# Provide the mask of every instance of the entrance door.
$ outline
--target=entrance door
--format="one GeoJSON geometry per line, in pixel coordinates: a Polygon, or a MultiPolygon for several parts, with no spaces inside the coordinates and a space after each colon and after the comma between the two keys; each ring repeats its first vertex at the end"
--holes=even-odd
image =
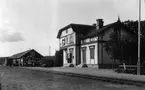
{"type": "Polygon", "coordinates": [[[82,50],[82,60],[83,64],[86,64],[86,47],[83,47],[82,50]]]}
{"type": "Polygon", "coordinates": [[[73,48],[70,48],[69,51],[70,52],[69,55],[70,63],[72,63],[73,59],[73,48]]]}

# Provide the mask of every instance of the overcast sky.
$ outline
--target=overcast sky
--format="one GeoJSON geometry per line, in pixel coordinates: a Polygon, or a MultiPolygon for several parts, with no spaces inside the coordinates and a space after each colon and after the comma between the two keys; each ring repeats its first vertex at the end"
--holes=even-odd
{"type": "MultiPolygon", "coordinates": [[[[97,18],[101,18],[104,19],[105,24],[111,23],[116,21],[119,15],[122,21],[130,19],[131,20],[137,20],[138,18],[138,0],[0,0],[0,56],[10,56],[13,54],[30,49],[34,49],[41,53],[43,55],[49,55],[49,46],[51,46],[51,55],[53,55],[55,51],[59,49],[58,41],[56,37],[59,29],[69,24],[69,23],[90,24],[95,23],[97,18]]],[[[142,20],[145,20],[145,5],[144,0],[142,0],[142,20]]]]}

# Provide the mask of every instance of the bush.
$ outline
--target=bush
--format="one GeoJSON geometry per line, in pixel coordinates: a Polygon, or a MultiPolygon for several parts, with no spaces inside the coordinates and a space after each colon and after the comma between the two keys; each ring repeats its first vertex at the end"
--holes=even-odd
{"type": "Polygon", "coordinates": [[[118,68],[114,70],[115,72],[120,73],[124,72],[123,69],[118,68]]]}
{"type": "Polygon", "coordinates": [[[87,68],[88,67],[87,64],[83,64],[82,66],[83,68],[87,68]]]}
{"type": "Polygon", "coordinates": [[[74,65],[72,64],[70,64],[69,67],[74,67],[74,65]]]}

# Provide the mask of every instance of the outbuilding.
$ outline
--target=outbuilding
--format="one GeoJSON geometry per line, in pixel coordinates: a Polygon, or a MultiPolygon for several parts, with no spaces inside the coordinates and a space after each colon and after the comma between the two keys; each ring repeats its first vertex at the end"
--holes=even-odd
{"type": "Polygon", "coordinates": [[[29,50],[15,54],[10,57],[10,59],[11,57],[13,61],[13,65],[18,66],[40,66],[42,58],[43,58],[43,56],[35,50],[33,49],[31,49],[29,50]]]}

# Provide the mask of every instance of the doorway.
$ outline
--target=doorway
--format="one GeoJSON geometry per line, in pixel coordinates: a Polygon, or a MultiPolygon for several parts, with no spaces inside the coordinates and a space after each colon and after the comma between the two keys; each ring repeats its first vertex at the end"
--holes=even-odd
{"type": "Polygon", "coordinates": [[[73,48],[70,48],[69,51],[70,52],[69,55],[69,63],[72,63],[74,55],[73,57],[73,48]]]}

